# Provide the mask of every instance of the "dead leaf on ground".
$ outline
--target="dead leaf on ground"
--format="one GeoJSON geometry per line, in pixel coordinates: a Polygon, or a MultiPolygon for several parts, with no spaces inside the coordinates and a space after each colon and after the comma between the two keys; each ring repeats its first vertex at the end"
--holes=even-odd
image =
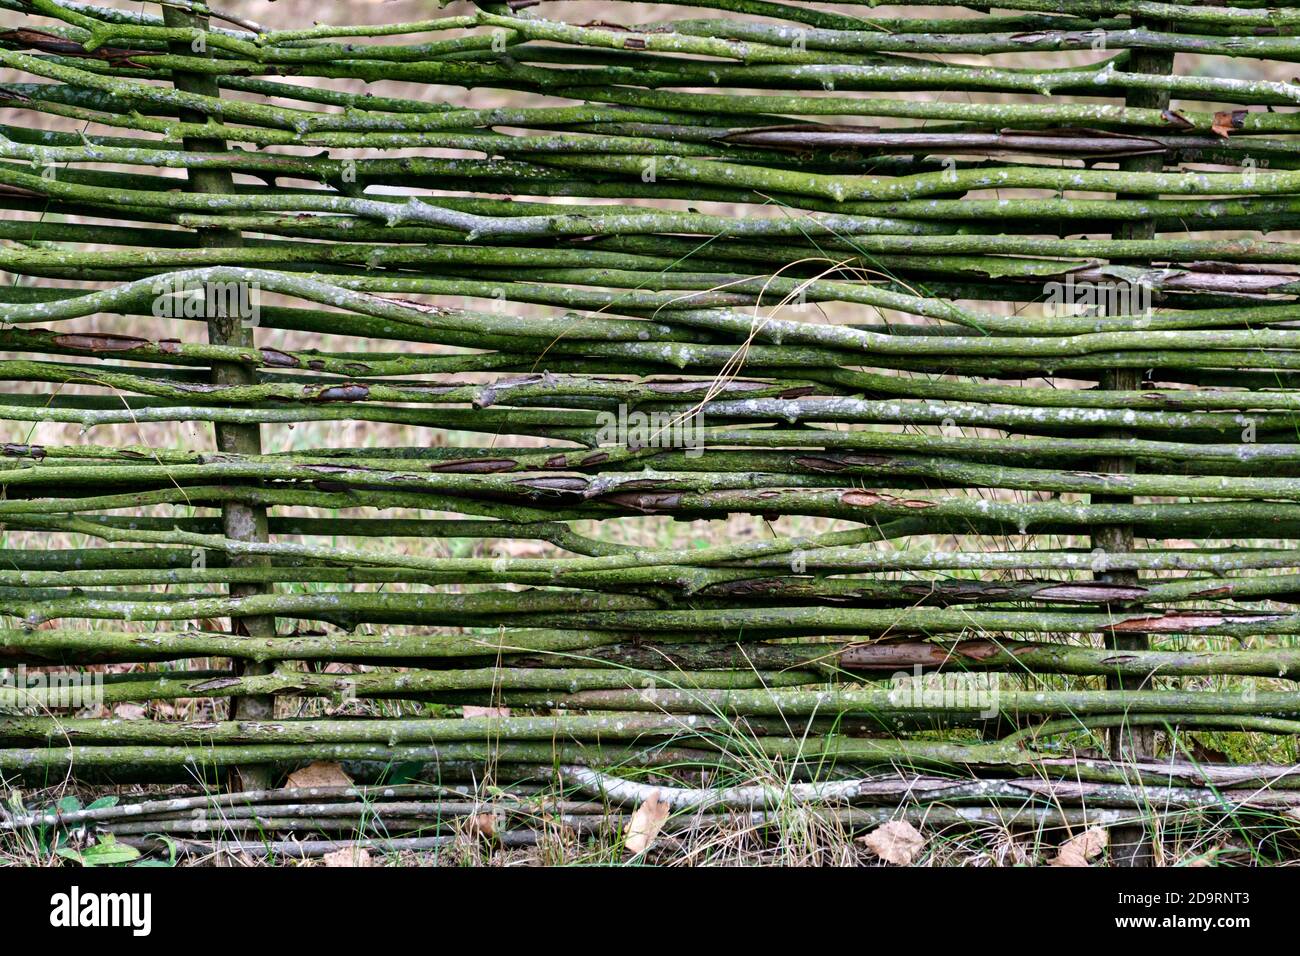
{"type": "Polygon", "coordinates": [[[657,789],[635,811],[631,820],[625,845],[628,852],[633,855],[637,855],[645,851],[653,844],[669,814],[669,804],[660,799],[657,789]]]}
{"type": "Polygon", "coordinates": [[[462,706],[462,716],[465,718],[488,717],[508,717],[512,714],[509,708],[501,707],[489,707],[469,705],[462,706]]]}
{"type": "Polygon", "coordinates": [[[311,788],[341,786],[350,786],[354,783],[342,769],[339,763],[317,761],[292,773],[286,781],[286,786],[292,788],[311,788]]]}
{"type": "Polygon", "coordinates": [[[350,846],[327,854],[322,857],[322,862],[325,867],[369,867],[373,865],[368,850],[360,846],[350,846]]]}
{"type": "Polygon", "coordinates": [[[1229,137],[1232,132],[1241,128],[1247,111],[1240,109],[1236,110],[1219,111],[1214,114],[1211,129],[1214,134],[1225,139],[1229,137]]]}
{"type": "Polygon", "coordinates": [[[901,866],[910,866],[925,846],[926,841],[923,835],[910,823],[904,820],[894,820],[884,824],[856,840],[879,858],[889,863],[901,866]]]}
{"type": "Polygon", "coordinates": [[[1056,857],[1049,861],[1050,866],[1086,867],[1092,865],[1088,862],[1101,854],[1108,844],[1108,831],[1102,827],[1093,827],[1061,844],[1056,857]]]}

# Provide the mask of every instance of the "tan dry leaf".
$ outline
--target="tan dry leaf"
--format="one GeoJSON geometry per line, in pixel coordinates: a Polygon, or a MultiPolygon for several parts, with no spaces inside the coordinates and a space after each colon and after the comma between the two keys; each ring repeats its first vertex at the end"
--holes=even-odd
{"type": "Polygon", "coordinates": [[[657,789],[636,809],[630,822],[625,846],[628,853],[635,856],[645,851],[653,844],[669,814],[669,806],[667,802],[660,800],[657,789]]]}
{"type": "Polygon", "coordinates": [[[292,773],[286,781],[286,786],[292,788],[308,788],[342,786],[351,786],[353,782],[342,769],[338,763],[317,761],[292,773]]]}
{"type": "Polygon", "coordinates": [[[1108,844],[1108,831],[1102,827],[1092,827],[1062,844],[1056,857],[1049,861],[1050,866],[1084,867],[1090,866],[1089,861],[1101,854],[1108,844]]]}
{"type": "Polygon", "coordinates": [[[1241,128],[1247,111],[1242,109],[1222,111],[1214,113],[1211,130],[1214,134],[1225,139],[1229,137],[1233,131],[1241,128]]]}
{"type": "Polygon", "coordinates": [[[508,717],[512,714],[509,708],[499,707],[486,707],[480,706],[466,705],[462,707],[462,716],[465,718],[488,717],[508,717]]]}
{"type": "Polygon", "coordinates": [[[901,866],[910,866],[927,843],[924,837],[912,824],[904,820],[894,820],[884,824],[856,840],[879,858],[889,863],[901,866]]]}
{"type": "Polygon", "coordinates": [[[322,862],[325,867],[369,867],[373,865],[370,855],[364,847],[358,846],[351,846],[327,854],[322,857],[322,862]]]}
{"type": "Polygon", "coordinates": [[[470,815],[466,829],[470,835],[477,836],[489,840],[494,838],[496,831],[496,820],[494,814],[490,812],[484,812],[470,815]]]}

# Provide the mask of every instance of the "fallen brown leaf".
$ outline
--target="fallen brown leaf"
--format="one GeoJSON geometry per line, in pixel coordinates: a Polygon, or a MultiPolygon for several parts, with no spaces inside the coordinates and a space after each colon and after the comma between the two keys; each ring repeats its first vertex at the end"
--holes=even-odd
{"type": "Polygon", "coordinates": [[[350,846],[322,856],[322,862],[325,867],[369,867],[373,865],[368,850],[359,846],[350,846]]]}
{"type": "Polygon", "coordinates": [[[896,820],[885,823],[856,840],[879,858],[889,863],[901,866],[910,866],[927,843],[924,837],[912,824],[904,820],[896,820]]]}
{"type": "Polygon", "coordinates": [[[1062,844],[1056,857],[1049,861],[1050,866],[1084,867],[1090,866],[1089,861],[1101,854],[1108,844],[1108,833],[1104,827],[1092,827],[1062,844]]]}
{"type": "Polygon", "coordinates": [[[317,761],[292,773],[286,781],[286,786],[292,788],[308,788],[342,786],[351,786],[353,782],[337,763],[317,761]]]}
{"type": "Polygon", "coordinates": [[[1233,131],[1241,128],[1247,110],[1233,110],[1215,112],[1212,123],[1212,132],[1216,135],[1226,139],[1230,136],[1233,131]]]}
{"type": "Polygon", "coordinates": [[[628,854],[637,855],[648,849],[654,842],[669,814],[669,805],[659,798],[658,791],[654,791],[636,810],[629,825],[628,834],[625,844],[628,854]]]}

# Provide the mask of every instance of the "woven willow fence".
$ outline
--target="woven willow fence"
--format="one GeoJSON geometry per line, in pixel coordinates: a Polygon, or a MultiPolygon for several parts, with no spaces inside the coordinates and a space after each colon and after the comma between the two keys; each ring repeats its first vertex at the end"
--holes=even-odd
{"type": "MultiPolygon", "coordinates": [[[[574,827],[659,790],[671,806],[712,817],[816,799],[850,828],[902,817],[927,824],[1120,825],[1135,860],[1153,807],[1182,821],[1297,802],[1289,739],[1300,727],[1298,618],[1300,507],[1296,246],[1259,235],[1300,222],[1299,8],[1138,0],[1005,0],[1001,16],[952,4],[946,15],[740,0],[648,9],[621,4],[485,4],[414,23],[275,29],[186,0],[109,9],[61,0],[0,0],[0,106],[3,434],[0,661],[28,682],[0,689],[0,773],[39,778],[207,780],[264,791],[310,760],[419,771],[383,816],[389,833],[477,806],[439,785],[483,777],[570,785],[588,796],[554,805],[574,827]],[[1270,760],[1207,765],[1192,757],[1192,734],[1253,731],[1270,760]],[[51,672],[96,686],[98,707],[71,706],[51,672]]],[[[249,795],[274,801],[247,818],[279,832],[355,827],[357,789],[249,795]]],[[[186,804],[121,833],[161,833],[186,804]]]]}

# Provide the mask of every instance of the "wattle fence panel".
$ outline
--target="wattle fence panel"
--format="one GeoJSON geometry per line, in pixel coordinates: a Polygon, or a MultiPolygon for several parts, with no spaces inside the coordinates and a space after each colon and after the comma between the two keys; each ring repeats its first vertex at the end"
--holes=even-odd
{"type": "MultiPolygon", "coordinates": [[[[342,768],[319,792],[345,805],[373,781],[396,783],[383,838],[441,839],[445,821],[476,806],[444,788],[493,778],[554,795],[567,826],[595,831],[656,793],[682,824],[801,804],[855,832],[902,818],[923,827],[1109,828],[1116,863],[1148,863],[1172,830],[1236,823],[1272,833],[1297,799],[1300,470],[1300,257],[1290,231],[1300,222],[1300,7],[1120,0],[1034,0],[885,7],[719,0],[691,4],[481,3],[392,24],[390,4],[327,10],[373,18],[367,26],[284,22],[286,4],[91,4],[61,0],[0,0],[0,525],[0,774],[9,779],[182,782],[242,791],[267,831],[341,833],[357,814],[313,812],[284,776],[306,764],[342,768]]],[[[123,841],[165,831],[185,807],[142,824],[105,814],[123,841]]]]}

